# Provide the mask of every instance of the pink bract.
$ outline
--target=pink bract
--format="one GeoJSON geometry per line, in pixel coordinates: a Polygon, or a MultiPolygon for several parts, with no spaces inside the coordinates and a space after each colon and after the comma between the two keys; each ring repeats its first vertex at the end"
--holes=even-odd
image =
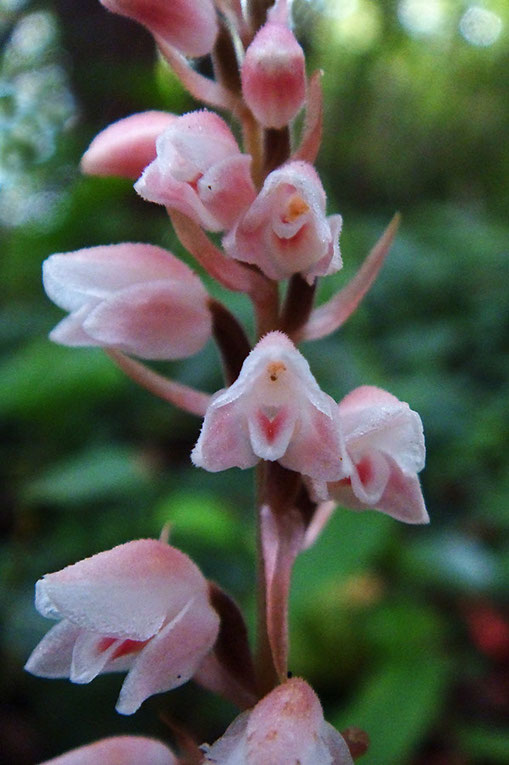
{"type": "Polygon", "coordinates": [[[325,481],[336,480],[348,474],[347,459],[344,450],[338,419],[337,407],[333,399],[321,390],[311,372],[307,362],[286,335],[277,331],[268,334],[260,341],[245,360],[238,378],[229,388],[218,392],[208,407],[198,441],[191,455],[194,464],[214,472],[232,467],[247,468],[252,466],[260,459],[272,461],[277,460],[287,468],[325,481]]]}
{"type": "Polygon", "coordinates": [[[173,122],[156,140],[157,157],[145,170],[135,186],[136,191],[145,199],[179,211],[188,216],[208,230],[218,231],[230,228],[254,199],[256,192],[250,174],[251,157],[240,152],[236,141],[228,125],[215,113],[205,110],[184,114],[173,122]]]}
{"type": "Polygon", "coordinates": [[[220,739],[211,746],[202,747],[205,754],[204,763],[218,763],[222,765],[280,765],[297,762],[301,765],[353,765],[353,761],[346,743],[339,733],[324,720],[322,708],[317,696],[309,685],[301,678],[294,678],[277,687],[266,696],[251,710],[237,717],[220,739]]]}
{"type": "Polygon", "coordinates": [[[302,161],[294,161],[286,164],[268,175],[258,196],[233,229],[223,239],[224,248],[230,257],[257,266],[271,279],[280,280],[299,272],[311,284],[317,276],[329,274],[339,270],[343,266],[339,249],[339,235],[342,222],[341,215],[325,216],[326,196],[317,173],[311,165],[302,161]]]}
{"type": "Polygon", "coordinates": [[[202,56],[207,54],[212,50],[217,33],[217,19],[215,9],[212,0],[136,0],[100,0],[103,6],[111,11],[134,20],[146,27],[154,36],[173,46],[182,53],[189,56],[202,56]]]}
{"type": "Polygon", "coordinates": [[[147,539],[126,543],[43,577],[36,585],[36,607],[43,616],[60,621],[46,635],[32,653],[25,668],[35,675],[52,678],[68,677],[75,683],[87,683],[102,672],[127,671],[116,708],[121,714],[133,714],[148,696],[180,686],[189,679],[214,644],[219,626],[218,616],[209,603],[207,582],[195,564],[179,550],[159,541],[147,539]]]}
{"type": "Polygon", "coordinates": [[[82,249],[75,252],[54,254],[43,263],[43,283],[48,296],[60,307],[70,312],[51,332],[50,339],[65,345],[110,347],[148,359],[172,359],[190,356],[201,349],[211,334],[211,317],[207,306],[208,296],[198,277],[188,267],[169,252],[158,247],[144,244],[126,243],[82,249]]]}

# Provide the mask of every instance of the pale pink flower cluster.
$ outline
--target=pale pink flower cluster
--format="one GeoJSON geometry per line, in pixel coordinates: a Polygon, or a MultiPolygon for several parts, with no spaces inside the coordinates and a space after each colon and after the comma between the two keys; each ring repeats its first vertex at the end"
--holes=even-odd
{"type": "Polygon", "coordinates": [[[153,245],[133,243],[112,244],[52,255],[43,266],[46,294],[68,314],[51,333],[52,340],[69,346],[101,346],[130,377],[163,398],[204,419],[191,459],[196,466],[212,472],[259,465],[260,640],[263,646],[258,663],[253,660],[241,611],[216,584],[209,583],[194,563],[165,540],[135,540],[43,577],[36,587],[36,607],[43,616],[58,621],[29,657],[27,670],[42,677],[65,677],[82,684],[105,672],[127,671],[116,708],[122,714],[133,714],[148,696],[170,690],[192,678],[245,709],[214,745],[194,746],[179,759],[165,745],[139,736],[105,739],[52,760],[55,765],[134,763],[218,763],[222,765],[352,765],[349,742],[325,722],[317,695],[303,679],[287,679],[288,637],[287,607],[292,565],[296,557],[316,536],[335,503],[354,510],[376,509],[407,523],[428,522],[418,476],[426,459],[421,417],[389,392],[367,384],[349,392],[338,404],[320,388],[297,344],[330,335],[350,316],[374,280],[396,233],[397,219],[392,222],[355,277],[325,304],[313,309],[316,281],[342,268],[339,244],[342,216],[326,214],[327,198],[314,164],[321,140],[322,112],[320,73],[307,78],[304,53],[291,28],[290,0],[277,0],[265,15],[266,0],[100,0],[105,7],[144,25],[186,89],[207,106],[229,112],[241,124],[242,146],[231,124],[208,108],[179,116],[153,111],[133,115],[105,128],[92,142],[81,162],[84,173],[131,178],[140,197],[166,207],[180,241],[203,269],[224,288],[245,293],[253,305],[258,336],[253,344],[226,305],[211,297],[197,275],[170,252],[153,245]],[[225,374],[225,387],[211,395],[174,382],[134,359],[174,360],[198,353],[211,337],[219,345],[225,374]],[[186,58],[213,54],[214,80],[201,75],[186,58]],[[292,139],[293,121],[303,107],[307,111],[298,143],[292,139]],[[278,283],[288,279],[283,303],[278,283]],[[220,234],[221,248],[205,232],[220,234]],[[230,657],[224,646],[236,646],[230,657]]]}

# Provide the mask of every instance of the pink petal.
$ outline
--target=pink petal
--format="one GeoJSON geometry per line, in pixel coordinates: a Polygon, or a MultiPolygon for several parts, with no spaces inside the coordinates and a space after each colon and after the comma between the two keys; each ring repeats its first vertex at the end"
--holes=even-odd
{"type": "Polygon", "coordinates": [[[165,745],[155,740],[140,736],[130,736],[126,735],[104,739],[68,752],[45,762],[40,765],[161,765],[177,765],[177,759],[165,745]]]}
{"type": "Polygon", "coordinates": [[[136,659],[123,684],[116,707],[119,714],[133,714],[147,697],[178,687],[191,678],[205,656],[211,649],[216,639],[219,627],[219,618],[209,603],[207,595],[197,595],[194,600],[190,600],[173,619],[145,646],[136,659]]]}
{"type": "MultiPolygon", "coordinates": [[[[333,762],[328,740],[323,739],[323,712],[318,698],[309,685],[299,678],[294,678],[276,688],[256,705],[249,718],[247,729],[247,752],[246,765],[259,765],[259,763],[283,763],[298,762],[302,765],[332,765],[333,762]]],[[[344,764],[353,763],[352,759],[344,757],[344,764]]]]}
{"type": "Polygon", "coordinates": [[[144,168],[156,158],[156,139],[177,116],[164,112],[158,111],[148,111],[129,116],[110,125],[100,132],[93,140],[81,160],[81,168],[82,172],[89,175],[106,176],[117,176],[135,180],[140,176],[144,168]]]}
{"type": "Polygon", "coordinates": [[[81,630],[75,641],[69,675],[69,679],[74,683],[85,684],[90,682],[98,675],[102,673],[109,660],[111,659],[122,643],[122,640],[106,639],[101,635],[83,630],[81,630]]]}
{"type": "Polygon", "coordinates": [[[377,505],[378,509],[396,519],[407,523],[418,524],[424,524],[430,521],[425,505],[419,480],[416,475],[407,475],[401,471],[397,465],[391,462],[391,472],[389,480],[383,495],[377,505]]]}
{"type": "Polygon", "coordinates": [[[344,444],[338,420],[333,414],[309,409],[308,413],[303,411],[299,428],[291,442],[284,457],[280,459],[280,463],[289,469],[312,477],[319,480],[332,481],[348,474],[351,466],[344,444]]]}
{"type": "Polygon", "coordinates": [[[49,339],[56,343],[73,347],[85,347],[94,344],[93,339],[87,334],[83,328],[83,322],[95,305],[93,302],[83,304],[83,306],[60,321],[49,334],[49,339]]]}
{"type": "Polygon", "coordinates": [[[206,294],[197,277],[195,282],[186,282],[184,290],[180,282],[149,282],[124,289],[99,303],[83,323],[83,329],[93,340],[93,344],[105,347],[114,347],[145,359],[177,359],[193,355],[203,347],[211,335],[211,317],[206,304],[206,294]]]}
{"type": "Polygon", "coordinates": [[[174,280],[185,284],[196,283],[197,278],[190,268],[168,251],[152,245],[133,243],[123,243],[82,249],[77,251],[52,255],[43,263],[43,281],[45,290],[52,301],[65,310],[75,311],[91,301],[98,301],[110,295],[112,291],[123,289],[137,283],[158,280],[174,280]]]}
{"type": "Polygon", "coordinates": [[[54,610],[77,626],[106,636],[139,640],[145,640],[154,635],[168,618],[173,618],[195,595],[206,591],[206,582],[200,571],[188,557],[175,548],[155,540],[145,539],[127,543],[79,562],[55,573],[47,575],[36,584],[36,608],[45,616],[48,609],[47,602],[51,603],[54,610]]]}
{"type": "Polygon", "coordinates": [[[198,182],[198,188],[201,200],[210,212],[220,221],[223,228],[231,228],[240,216],[256,197],[256,191],[250,174],[251,156],[244,154],[239,154],[227,158],[211,167],[198,182]]]}
{"type": "Polygon", "coordinates": [[[423,469],[425,461],[425,449],[422,423],[418,414],[410,409],[407,403],[400,401],[390,393],[374,386],[361,386],[350,393],[339,403],[339,412],[342,428],[349,452],[356,463],[368,452],[377,450],[392,457],[404,472],[415,473],[423,469]]]}
{"type": "Polygon", "coordinates": [[[82,630],[67,620],[63,620],[50,629],[33,651],[25,665],[25,669],[36,676],[50,678],[69,678],[73,650],[75,642],[82,630]]]}
{"type": "Polygon", "coordinates": [[[328,484],[329,496],[342,506],[355,510],[361,510],[373,509],[378,510],[400,521],[413,524],[429,523],[429,517],[425,505],[418,477],[414,474],[405,474],[392,459],[387,458],[390,470],[389,478],[382,496],[374,503],[366,503],[355,494],[351,485],[347,480],[328,484]]]}
{"type": "Polygon", "coordinates": [[[152,34],[156,35],[186,55],[198,57],[208,54],[212,50],[218,30],[216,14],[212,0],[171,0],[171,2],[162,2],[158,0],[100,0],[105,7],[114,12],[132,19],[147,27],[152,34]]]}
{"type": "Polygon", "coordinates": [[[191,454],[192,462],[198,467],[202,467],[211,472],[216,472],[233,467],[244,469],[254,466],[259,461],[250,444],[246,423],[238,414],[236,404],[228,404],[219,408],[214,407],[213,400],[207,411],[199,438],[191,454]]]}
{"type": "Polygon", "coordinates": [[[374,507],[381,497],[387,485],[390,473],[390,469],[388,459],[385,455],[377,451],[372,451],[364,454],[359,463],[355,464],[350,476],[352,490],[359,500],[366,505],[374,507]]]}

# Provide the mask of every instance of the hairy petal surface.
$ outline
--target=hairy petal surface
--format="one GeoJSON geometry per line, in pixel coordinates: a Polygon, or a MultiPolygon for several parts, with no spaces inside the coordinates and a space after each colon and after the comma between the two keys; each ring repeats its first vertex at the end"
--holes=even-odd
{"type": "Polygon", "coordinates": [[[175,359],[192,355],[201,349],[211,334],[211,318],[207,303],[208,296],[198,277],[188,267],[169,252],[153,245],[127,243],[87,248],[73,252],[53,254],[43,263],[43,284],[48,295],[59,307],[71,312],[49,335],[53,341],[67,345],[112,347],[144,358],[157,359],[175,359]]]}
{"type": "Polygon", "coordinates": [[[276,280],[285,279],[298,272],[311,284],[317,276],[335,272],[343,266],[339,250],[339,235],[342,221],[339,215],[325,217],[326,196],[318,176],[312,165],[302,161],[291,161],[268,175],[258,196],[236,225],[223,239],[223,246],[230,257],[258,266],[270,278],[276,280]]]}
{"type": "Polygon", "coordinates": [[[227,389],[218,392],[209,405],[198,441],[191,455],[194,464],[214,472],[234,466],[244,468],[254,465],[258,459],[277,460],[285,467],[322,480],[336,480],[349,474],[345,457],[336,404],[319,387],[306,361],[286,335],[276,331],[266,335],[249,354],[236,381],[227,389]]]}
{"type": "Polygon", "coordinates": [[[277,687],[265,697],[249,712],[245,712],[234,721],[222,738],[210,747],[204,745],[205,761],[226,765],[280,765],[284,763],[297,763],[304,765],[354,765],[346,743],[338,732],[324,721],[322,708],[317,696],[308,684],[300,678],[294,678],[277,687]]]}
{"type": "Polygon", "coordinates": [[[87,683],[103,672],[128,671],[117,707],[122,714],[132,714],[148,696],[173,688],[187,681],[213,646],[219,629],[219,619],[208,598],[208,583],[194,563],[183,553],[162,541],[146,539],[130,542],[86,559],[41,579],[36,586],[36,606],[42,615],[62,620],[47,634],[33,652],[26,665],[28,671],[43,677],[68,677],[75,683],[87,683]]]}
{"type": "Polygon", "coordinates": [[[386,391],[372,386],[361,386],[350,393],[339,404],[338,411],[347,451],[353,467],[348,478],[320,486],[315,482],[315,493],[323,499],[332,498],[347,507],[360,510],[370,508],[378,509],[400,520],[410,523],[429,523],[417,474],[423,469],[425,460],[425,446],[421,418],[408,405],[386,391]]]}
{"type": "Polygon", "coordinates": [[[158,203],[185,214],[208,230],[219,231],[231,227],[257,195],[250,174],[251,157],[241,153],[234,137],[227,124],[215,113],[201,109],[178,117],[156,140],[157,157],[145,170],[135,186],[136,191],[146,200],[158,203]]]}

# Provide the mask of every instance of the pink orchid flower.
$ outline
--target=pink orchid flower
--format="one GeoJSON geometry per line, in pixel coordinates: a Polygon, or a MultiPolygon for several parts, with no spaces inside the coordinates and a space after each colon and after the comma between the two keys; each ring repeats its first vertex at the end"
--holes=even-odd
{"type": "Polygon", "coordinates": [[[216,13],[212,0],[148,0],[100,0],[103,6],[113,12],[134,20],[146,27],[155,37],[174,47],[185,55],[197,57],[210,53],[213,47],[218,30],[216,13]]]}
{"type": "Polygon", "coordinates": [[[301,765],[353,765],[353,761],[346,743],[339,733],[324,720],[323,711],[318,698],[310,686],[301,678],[293,678],[273,690],[251,710],[243,713],[233,722],[222,737],[211,746],[203,745],[204,763],[215,763],[219,765],[280,765],[297,762],[301,765]]]}
{"type": "Polygon", "coordinates": [[[235,228],[224,237],[223,246],[230,257],[258,266],[270,278],[276,280],[284,279],[299,272],[311,285],[317,276],[329,274],[337,271],[343,266],[339,249],[339,235],[342,223],[341,215],[325,216],[326,196],[317,173],[311,165],[302,161],[291,161],[268,175],[257,198],[241,218],[235,228]]]}
{"type": "Polygon", "coordinates": [[[190,356],[201,349],[211,335],[211,317],[207,306],[208,296],[198,277],[188,267],[169,252],[158,247],[142,244],[125,243],[114,245],[94,247],[50,256],[43,264],[43,280],[46,293],[60,307],[70,312],[51,332],[50,337],[55,342],[72,346],[97,346],[114,348],[148,359],[174,359],[190,356]]]}
{"type": "Polygon", "coordinates": [[[145,199],[179,211],[188,216],[208,230],[219,231],[230,228],[255,198],[256,192],[250,174],[251,157],[240,152],[238,145],[228,125],[215,113],[205,110],[201,110],[183,115],[172,122],[156,141],[157,157],[145,170],[135,186],[136,191],[145,199]]]}
{"type": "Polygon", "coordinates": [[[106,176],[117,176],[137,180],[146,166],[156,158],[156,139],[177,117],[170,113],[159,111],[148,111],[131,115],[108,126],[94,138],[81,160],[81,168],[82,172],[89,175],[106,176]]]}
{"type": "Polygon", "coordinates": [[[88,683],[98,675],[107,672],[128,671],[115,709],[122,714],[133,714],[148,696],[178,687],[190,679],[215,642],[219,626],[219,618],[209,602],[207,582],[195,564],[183,553],[161,541],[145,539],[127,543],[85,559],[58,572],[46,575],[36,583],[36,608],[45,617],[59,620],[36,647],[27,662],[26,669],[37,676],[52,678],[68,677],[74,683],[88,683]]]}
{"type": "Polygon", "coordinates": [[[418,414],[410,409],[407,403],[399,401],[395,396],[375,386],[361,386],[348,394],[340,403],[338,408],[340,422],[347,450],[353,468],[349,478],[327,484],[327,487],[314,483],[315,492],[323,499],[333,499],[345,507],[358,510],[371,508],[379,510],[401,521],[416,524],[429,522],[417,474],[423,469],[425,461],[425,447],[422,423],[418,414]]]}
{"type": "Polygon", "coordinates": [[[160,742],[146,737],[130,735],[124,735],[107,738],[73,750],[43,763],[40,765],[120,765],[165,765],[178,765],[178,760],[166,746],[160,742]]]}
{"type": "Polygon", "coordinates": [[[265,128],[281,128],[288,124],[297,114],[303,105],[306,97],[306,81],[304,52],[288,25],[288,13],[286,0],[279,0],[269,11],[267,23],[260,29],[247,49],[241,71],[243,97],[256,118],[265,128]]]}
{"type": "Polygon", "coordinates": [[[326,481],[338,480],[348,474],[348,459],[345,453],[345,465],[342,460],[344,449],[335,401],[321,390],[311,372],[307,362],[286,335],[276,331],[268,334],[258,343],[245,360],[238,378],[230,387],[217,393],[209,404],[198,441],[191,455],[194,464],[214,472],[232,467],[247,468],[252,466],[260,459],[272,461],[277,460],[286,468],[326,481]]]}

